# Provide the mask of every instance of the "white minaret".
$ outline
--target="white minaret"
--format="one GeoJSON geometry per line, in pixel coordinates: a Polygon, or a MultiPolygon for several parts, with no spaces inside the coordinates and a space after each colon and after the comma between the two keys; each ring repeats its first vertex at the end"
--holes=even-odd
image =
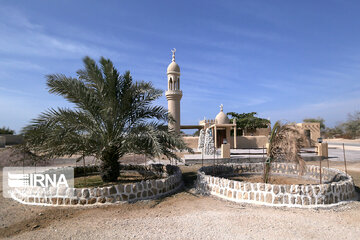
{"type": "Polygon", "coordinates": [[[177,133],[180,133],[180,101],[182,97],[182,92],[180,89],[180,69],[179,65],[175,62],[175,54],[176,50],[175,47],[172,51],[172,61],[169,65],[167,69],[168,86],[168,90],[165,93],[166,97],[168,101],[168,110],[171,115],[174,119],[175,123],[169,124],[169,130],[174,131],[177,133]]]}

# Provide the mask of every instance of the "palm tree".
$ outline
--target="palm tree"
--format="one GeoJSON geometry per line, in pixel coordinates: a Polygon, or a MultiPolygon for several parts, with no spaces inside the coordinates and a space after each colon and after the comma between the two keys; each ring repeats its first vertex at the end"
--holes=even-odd
{"type": "Polygon", "coordinates": [[[109,59],[101,58],[99,67],[90,57],[85,57],[83,61],[85,68],[77,72],[78,78],[68,77],[62,74],[47,75],[47,84],[50,93],[60,95],[75,105],[74,109],[65,108],[49,109],[43,113],[37,118],[32,120],[31,124],[23,129],[27,147],[38,154],[51,158],[67,155],[81,154],[83,156],[96,156],[101,162],[100,168],[103,181],[116,181],[120,173],[119,158],[128,153],[141,153],[150,156],[159,156],[164,155],[169,158],[178,158],[172,150],[184,150],[191,151],[177,134],[168,130],[164,123],[172,120],[165,108],[151,104],[162,95],[162,91],[153,87],[150,82],[134,82],[128,70],[121,76],[109,59]]]}
{"type": "Polygon", "coordinates": [[[269,145],[267,154],[268,156],[265,162],[264,170],[264,174],[263,178],[265,183],[268,183],[270,179],[271,163],[275,161],[286,161],[293,162],[299,165],[301,174],[305,168],[305,161],[301,158],[300,154],[301,147],[304,140],[304,135],[297,129],[295,125],[287,124],[282,124],[278,120],[274,125],[270,135],[269,141],[269,145]]]}

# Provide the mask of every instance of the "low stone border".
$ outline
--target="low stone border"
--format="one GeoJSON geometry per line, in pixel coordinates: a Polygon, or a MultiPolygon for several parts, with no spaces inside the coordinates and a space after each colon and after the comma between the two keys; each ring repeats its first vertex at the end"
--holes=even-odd
{"type": "MultiPolygon", "coordinates": [[[[245,163],[234,165],[226,165],[208,166],[200,168],[198,172],[196,186],[198,193],[217,196],[231,201],[252,203],[275,206],[302,207],[313,207],[328,206],[355,199],[356,194],[352,177],[336,169],[332,169],[322,168],[322,179],[325,184],[289,185],[283,185],[243,182],[234,180],[230,180],[226,178],[240,173],[259,174],[263,173],[263,163],[245,163]]],[[[296,164],[278,163],[273,163],[271,167],[273,175],[290,176],[294,177],[299,175],[299,168],[296,164]]],[[[301,177],[319,181],[319,166],[306,166],[305,174],[301,177]]]]}
{"type": "Polygon", "coordinates": [[[16,188],[14,192],[11,193],[12,198],[24,204],[62,206],[67,205],[80,206],[84,205],[120,203],[133,202],[141,200],[155,199],[163,196],[172,194],[182,188],[183,184],[182,177],[182,173],[179,167],[171,165],[167,165],[163,167],[165,174],[169,173],[167,177],[162,179],[150,180],[143,181],[131,184],[120,184],[106,187],[88,188],[60,188],[50,187],[49,189],[38,187],[16,188]]]}

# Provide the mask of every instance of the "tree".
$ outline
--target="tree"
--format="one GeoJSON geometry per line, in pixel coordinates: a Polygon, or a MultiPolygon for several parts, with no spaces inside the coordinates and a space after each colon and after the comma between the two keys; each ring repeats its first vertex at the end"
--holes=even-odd
{"type": "Polygon", "coordinates": [[[347,121],[343,123],[338,123],[335,127],[331,128],[326,128],[324,132],[324,136],[328,138],[334,138],[332,137],[352,139],[359,137],[360,137],[360,111],[356,111],[352,114],[350,113],[349,112],[347,121]]]}
{"type": "Polygon", "coordinates": [[[246,113],[241,113],[241,114],[233,112],[230,112],[226,114],[229,115],[230,115],[232,119],[236,119],[237,128],[244,129],[242,130],[249,131],[247,130],[253,131],[257,129],[258,128],[266,128],[269,126],[270,122],[269,120],[262,118],[257,117],[254,115],[258,114],[256,112],[246,113]]]}
{"type": "Polygon", "coordinates": [[[285,125],[278,121],[274,124],[271,132],[269,140],[269,146],[267,152],[268,157],[265,162],[263,179],[264,178],[264,183],[268,183],[270,178],[271,164],[274,161],[286,161],[293,162],[299,165],[302,173],[305,168],[305,163],[300,154],[301,147],[305,136],[297,129],[296,125],[290,124],[285,125]]]}
{"type": "Polygon", "coordinates": [[[360,137],[360,111],[355,111],[353,114],[349,113],[348,116],[348,121],[343,124],[345,132],[352,138],[360,137]]]}
{"type": "Polygon", "coordinates": [[[150,82],[134,82],[128,70],[121,76],[108,58],[100,58],[100,66],[91,58],[85,57],[83,61],[85,68],[77,71],[78,78],[68,77],[62,74],[47,75],[47,84],[50,93],[60,95],[75,105],[74,109],[65,108],[49,109],[43,113],[37,118],[32,120],[32,123],[23,129],[26,144],[28,148],[37,153],[50,158],[68,155],[80,154],[84,156],[96,156],[101,162],[100,168],[102,180],[106,182],[116,181],[120,173],[118,159],[128,153],[139,153],[151,156],[159,156],[164,155],[169,158],[179,158],[172,150],[192,150],[188,148],[179,135],[174,132],[169,132],[164,123],[173,120],[164,107],[151,105],[157,99],[162,95],[162,91],[154,88],[150,82]]]}
{"type": "Polygon", "coordinates": [[[1,128],[0,129],[0,134],[8,134],[13,135],[15,132],[16,131],[12,130],[8,127],[3,127],[1,128]]]}
{"type": "Polygon", "coordinates": [[[326,127],[324,123],[326,121],[322,118],[318,117],[319,118],[309,118],[303,119],[303,122],[310,123],[320,123],[320,130],[323,131],[324,131],[326,127]]]}

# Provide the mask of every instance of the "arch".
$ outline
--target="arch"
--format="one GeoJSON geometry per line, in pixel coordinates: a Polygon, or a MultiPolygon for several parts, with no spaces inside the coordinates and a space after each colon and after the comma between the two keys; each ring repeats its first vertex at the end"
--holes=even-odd
{"type": "Polygon", "coordinates": [[[180,78],[178,78],[177,81],[177,89],[180,90],[180,78]]]}
{"type": "Polygon", "coordinates": [[[172,83],[172,78],[170,78],[169,82],[168,86],[169,84],[168,89],[170,90],[174,90],[172,89],[173,81],[172,83]]]}

